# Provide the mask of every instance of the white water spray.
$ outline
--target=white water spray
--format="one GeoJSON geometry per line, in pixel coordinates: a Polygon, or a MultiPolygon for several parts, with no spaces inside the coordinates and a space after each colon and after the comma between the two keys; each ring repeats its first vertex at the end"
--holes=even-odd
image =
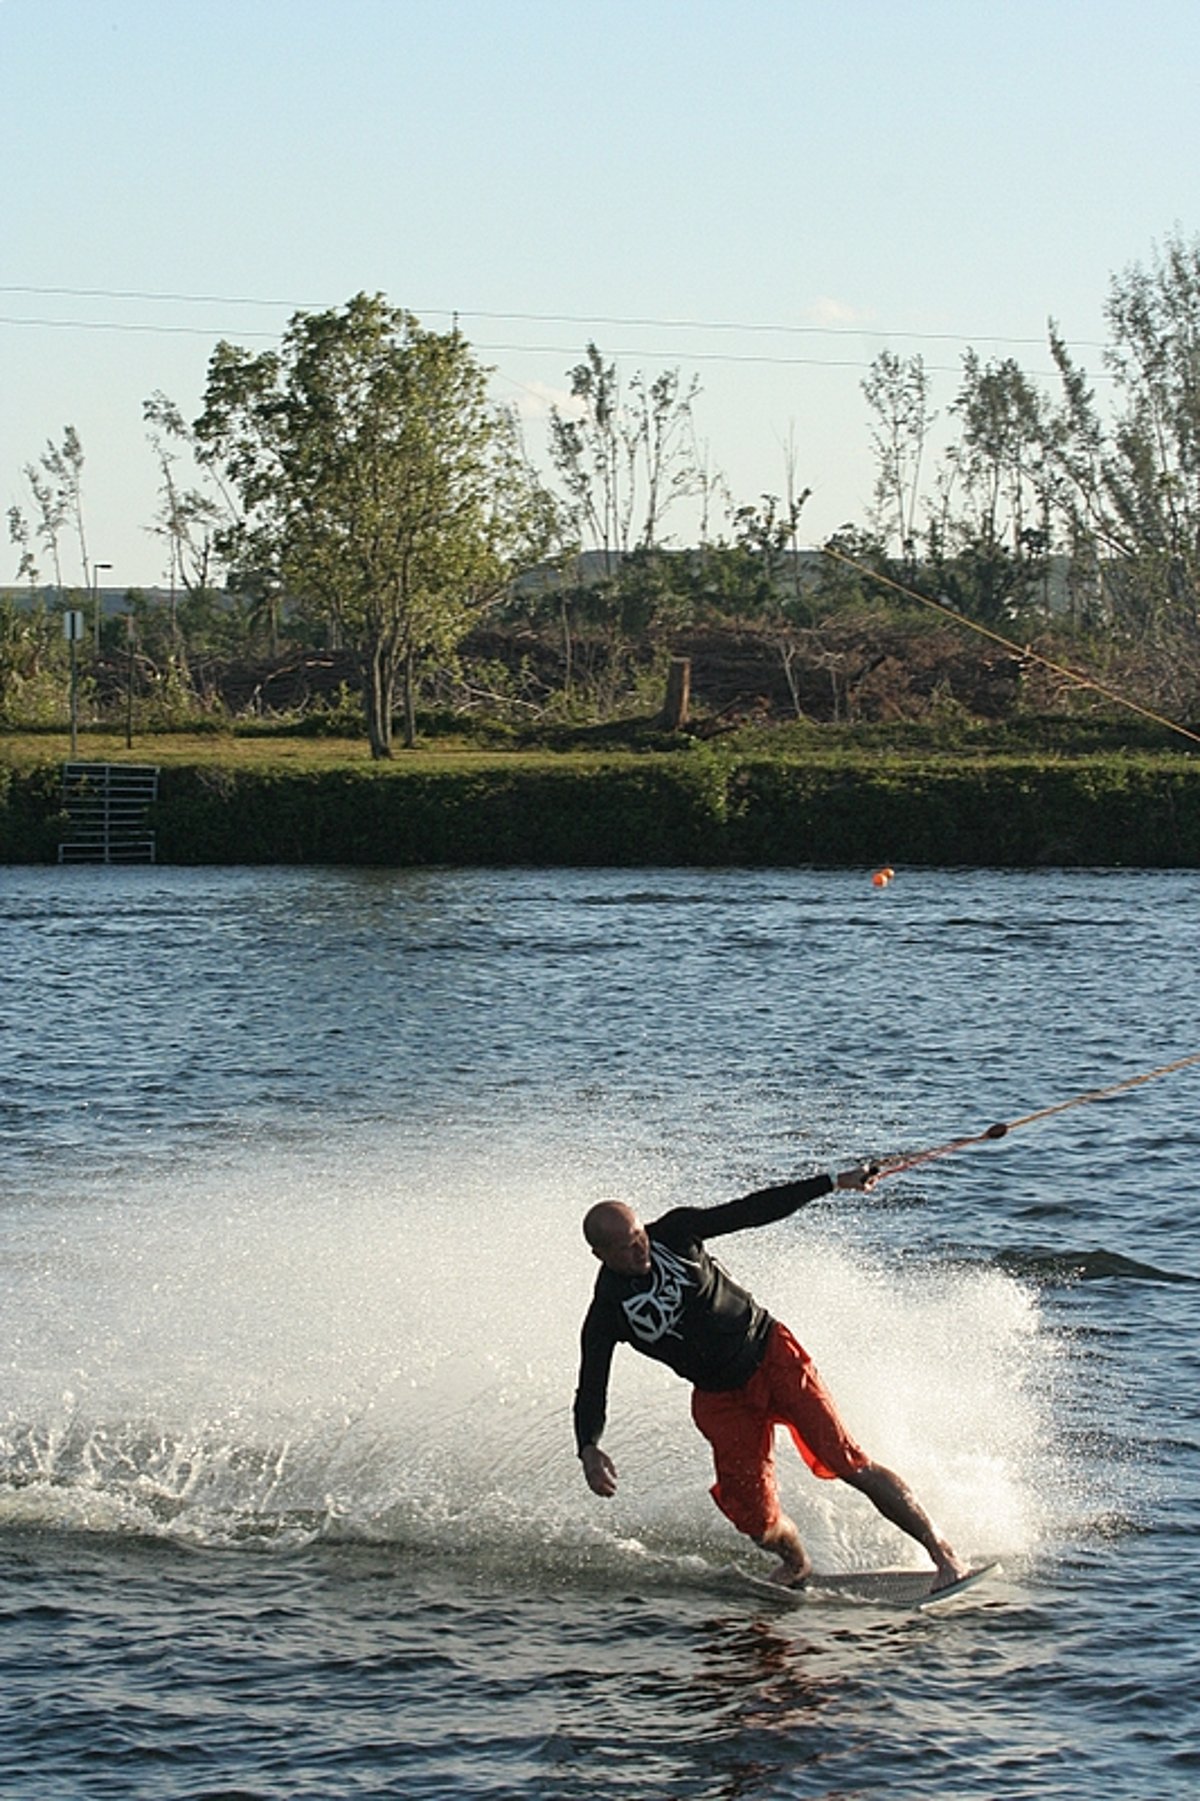
{"type": "MultiPolygon", "coordinates": [[[[582,1210],[603,1194],[624,1193],[650,1216],[672,1202],[663,1171],[610,1154],[575,1164],[553,1134],[490,1154],[446,1139],[435,1149],[380,1137],[324,1164],[275,1156],[181,1177],[167,1194],[146,1188],[28,1212],[9,1238],[9,1367],[0,1441],[0,1521],[159,1535],[207,1545],[383,1540],[414,1556],[588,1569],[647,1556],[677,1564],[745,1559],[748,1549],[711,1505],[707,1448],[690,1423],[685,1387],[623,1346],[614,1365],[607,1444],[622,1474],[618,1498],[605,1504],[586,1491],[573,1452],[570,1417],[581,1319],[596,1271],[578,1232],[582,1210]]],[[[900,1472],[951,1539],[973,1557],[1023,1554],[1047,1528],[1045,1474],[1061,1348],[1041,1327],[1033,1293],[993,1268],[895,1270],[865,1253],[830,1202],[782,1224],[713,1247],[815,1355],[850,1428],[873,1457],[900,1472]]],[[[922,1563],[922,1554],[842,1484],[815,1482],[780,1435],[780,1484],[820,1568],[922,1563]]]]}

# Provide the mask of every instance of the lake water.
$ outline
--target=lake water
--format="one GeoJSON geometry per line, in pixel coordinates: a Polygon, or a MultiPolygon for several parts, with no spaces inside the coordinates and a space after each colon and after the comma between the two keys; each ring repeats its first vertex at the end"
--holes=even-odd
{"type": "MultiPolygon", "coordinates": [[[[569,1432],[579,1324],[595,1274],[577,1223],[594,1199],[624,1195],[646,1214],[981,1130],[1200,1051],[1200,892],[1195,873],[904,871],[882,892],[859,872],[0,870],[0,1250],[5,1298],[0,1354],[1,1796],[33,1801],[102,1797],[696,1798],[1183,1797],[1200,1793],[1197,1535],[1200,1528],[1200,1065],[1072,1110],[723,1244],[723,1258],[809,1346],[866,1448],[904,1474],[956,1546],[1004,1573],[940,1615],[814,1596],[791,1607],[744,1580],[766,1561],[717,1514],[683,1386],[656,1365],[618,1351],[606,1443],[622,1471],[618,1498],[600,1502],[583,1486],[569,1432]]],[[[919,1564],[921,1555],[844,1485],[815,1482],[781,1446],[784,1495],[822,1571],[919,1564]]]]}

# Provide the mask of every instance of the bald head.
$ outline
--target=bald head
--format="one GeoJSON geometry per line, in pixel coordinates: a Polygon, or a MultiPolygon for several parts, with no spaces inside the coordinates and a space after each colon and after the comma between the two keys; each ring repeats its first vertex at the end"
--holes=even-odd
{"type": "Polygon", "coordinates": [[[601,1202],[590,1208],[583,1221],[584,1236],[596,1256],[609,1268],[621,1274],[632,1275],[646,1274],[650,1268],[650,1247],[646,1232],[633,1209],[621,1202],[601,1202]]]}
{"type": "Polygon", "coordinates": [[[593,1250],[598,1250],[615,1238],[622,1236],[638,1223],[636,1213],[627,1205],[621,1202],[605,1201],[591,1207],[583,1219],[583,1232],[586,1240],[593,1250]]]}

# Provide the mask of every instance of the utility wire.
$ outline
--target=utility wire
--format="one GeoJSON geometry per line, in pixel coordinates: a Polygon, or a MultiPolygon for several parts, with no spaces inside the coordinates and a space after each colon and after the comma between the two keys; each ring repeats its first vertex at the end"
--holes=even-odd
{"type": "MultiPolygon", "coordinates": [[[[915,341],[971,344],[979,342],[1001,345],[1044,348],[1046,339],[985,332],[975,333],[897,329],[868,323],[854,324],[781,323],[746,320],[667,318],[654,316],[513,311],[413,307],[416,316],[470,318],[496,323],[527,323],[755,334],[810,337],[899,338],[915,341]]],[[[212,295],[89,287],[54,287],[25,284],[0,284],[0,294],[71,298],[133,300],[157,303],[256,307],[272,309],[313,310],[319,303],[249,296],[212,295]]],[[[1072,347],[1104,350],[1105,344],[1096,339],[1068,340],[1072,347]]],[[[55,323],[41,320],[26,323],[55,323]]]]}
{"type": "MultiPolygon", "coordinates": [[[[874,363],[862,359],[741,352],[685,350],[644,346],[606,351],[613,361],[631,358],[677,359],[689,364],[854,370],[869,370],[874,363]]],[[[218,332],[209,327],[141,322],[65,319],[0,315],[0,326],[164,336],[220,337],[234,341],[278,342],[280,333],[257,330],[218,332]]],[[[522,355],[551,355],[568,359],[580,357],[579,344],[499,343],[473,341],[472,347],[483,354],[522,355]]],[[[927,372],[957,375],[962,372],[957,364],[925,364],[927,372]]],[[[1024,372],[1036,379],[1052,379],[1057,372],[1043,369],[1024,372]]],[[[1097,381],[1109,379],[1107,372],[1101,371],[1088,378],[1097,381]]],[[[453,317],[460,322],[465,315],[456,312],[453,317]]]]}
{"type": "MultiPolygon", "coordinates": [[[[68,330],[103,331],[133,334],[201,336],[211,341],[215,335],[213,329],[197,326],[155,324],[157,323],[59,319],[43,317],[18,317],[0,314],[0,325],[68,330]]],[[[278,342],[278,332],[251,331],[232,334],[240,338],[278,342]]]]}

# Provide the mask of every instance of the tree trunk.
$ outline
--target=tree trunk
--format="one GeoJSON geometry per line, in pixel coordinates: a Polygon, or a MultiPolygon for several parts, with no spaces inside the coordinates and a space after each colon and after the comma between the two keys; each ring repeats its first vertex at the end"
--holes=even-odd
{"type": "Polygon", "coordinates": [[[384,644],[376,642],[364,658],[364,706],[370,750],[373,760],[389,759],[392,755],[392,719],[395,678],[394,659],[384,644]]]}
{"type": "Polygon", "coordinates": [[[571,697],[573,674],[573,647],[570,615],[568,603],[564,596],[560,603],[560,610],[562,623],[564,644],[564,664],[563,691],[569,702],[571,697]]]}
{"type": "Polygon", "coordinates": [[[404,746],[411,749],[415,746],[417,734],[416,715],[416,658],[414,652],[410,651],[405,654],[402,673],[404,712],[404,746]]]}
{"type": "Polygon", "coordinates": [[[685,657],[672,657],[669,664],[666,694],[661,720],[665,729],[669,731],[680,731],[687,723],[690,699],[691,660],[685,657]]]}

